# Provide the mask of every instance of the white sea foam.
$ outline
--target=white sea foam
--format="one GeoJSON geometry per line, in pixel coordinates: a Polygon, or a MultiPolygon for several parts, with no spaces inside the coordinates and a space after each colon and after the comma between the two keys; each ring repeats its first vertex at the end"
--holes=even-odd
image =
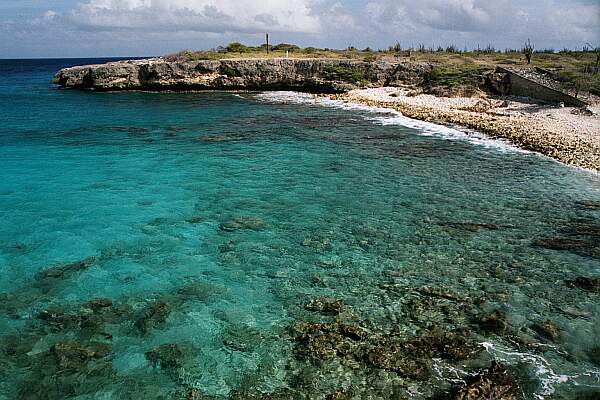
{"type": "Polygon", "coordinates": [[[588,371],[583,374],[571,375],[559,374],[555,373],[546,359],[540,355],[524,352],[517,352],[510,348],[497,344],[489,342],[484,342],[480,343],[487,352],[491,354],[498,360],[509,363],[525,363],[532,366],[536,376],[540,381],[541,388],[534,394],[535,398],[541,400],[553,394],[557,385],[571,382],[575,385],[579,385],[578,379],[584,377],[591,377],[595,380],[600,379],[600,371],[588,371]]]}
{"type": "Polygon", "coordinates": [[[496,139],[474,131],[457,129],[450,127],[409,118],[394,110],[335,100],[310,94],[290,91],[281,91],[277,92],[261,92],[253,97],[258,100],[266,102],[284,104],[303,104],[332,107],[361,112],[362,117],[375,123],[386,126],[397,125],[415,129],[422,135],[442,138],[448,140],[461,140],[477,145],[503,152],[514,152],[531,153],[513,145],[506,141],[500,139],[496,139]]]}

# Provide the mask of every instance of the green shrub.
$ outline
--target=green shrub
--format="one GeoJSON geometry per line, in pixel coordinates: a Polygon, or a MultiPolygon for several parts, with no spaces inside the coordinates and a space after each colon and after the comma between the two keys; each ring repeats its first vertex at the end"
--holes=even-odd
{"type": "Polygon", "coordinates": [[[240,73],[229,65],[222,65],[220,68],[220,70],[221,74],[225,75],[230,78],[236,77],[240,76],[240,73]]]}
{"type": "Polygon", "coordinates": [[[228,52],[235,53],[245,53],[250,51],[250,48],[249,48],[241,43],[237,42],[233,42],[226,46],[227,53],[228,52]]]}
{"type": "Polygon", "coordinates": [[[287,51],[292,52],[301,50],[299,46],[293,44],[281,43],[271,47],[271,50],[276,51],[283,51],[283,52],[287,51]]]}
{"type": "Polygon", "coordinates": [[[428,77],[429,84],[433,86],[445,86],[451,88],[457,85],[464,84],[475,84],[485,71],[491,68],[475,64],[444,64],[433,68],[428,77]]]}
{"type": "Polygon", "coordinates": [[[355,68],[339,66],[324,66],[324,77],[329,80],[356,83],[364,81],[364,74],[356,69],[355,68]]]}

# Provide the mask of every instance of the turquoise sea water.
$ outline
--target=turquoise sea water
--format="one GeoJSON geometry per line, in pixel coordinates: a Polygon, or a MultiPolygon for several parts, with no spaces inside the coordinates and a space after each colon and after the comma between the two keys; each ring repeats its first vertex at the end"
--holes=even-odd
{"type": "Polygon", "coordinates": [[[600,293],[572,282],[578,277],[600,277],[600,177],[491,140],[409,120],[383,111],[356,109],[294,93],[101,93],[58,90],[47,83],[58,68],[91,60],[0,61],[0,399],[76,399],[259,398],[271,394],[280,398],[331,398],[335,393],[352,398],[444,398],[492,360],[500,360],[517,381],[524,399],[573,399],[600,396],[600,293]],[[450,357],[442,350],[405,350],[408,342],[441,336],[442,348],[450,331],[460,332],[468,357],[450,357]],[[355,338],[339,327],[352,327],[363,332],[355,338]]]}

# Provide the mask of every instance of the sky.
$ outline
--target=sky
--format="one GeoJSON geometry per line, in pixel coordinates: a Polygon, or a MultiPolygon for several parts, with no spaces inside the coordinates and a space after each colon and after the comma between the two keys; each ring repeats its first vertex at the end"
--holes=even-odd
{"type": "Polygon", "coordinates": [[[0,0],[0,58],[151,56],[173,53],[185,49],[208,49],[235,41],[256,45],[264,43],[264,33],[269,32],[272,43],[293,43],[305,46],[337,48],[354,47],[386,48],[398,42],[405,47],[423,45],[432,47],[454,45],[460,48],[492,45],[498,49],[522,47],[528,38],[538,48],[581,48],[588,43],[595,47],[600,46],[600,0],[211,0],[0,0]]]}

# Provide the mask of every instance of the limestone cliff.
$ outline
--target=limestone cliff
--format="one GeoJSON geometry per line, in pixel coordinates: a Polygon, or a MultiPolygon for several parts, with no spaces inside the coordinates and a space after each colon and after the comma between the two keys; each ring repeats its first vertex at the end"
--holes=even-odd
{"type": "Polygon", "coordinates": [[[429,64],[409,63],[367,62],[352,60],[316,59],[241,59],[170,62],[159,58],[155,59],[122,61],[98,65],[90,65],[61,69],[51,81],[63,87],[89,89],[104,91],[131,90],[207,90],[220,89],[277,90],[293,90],[323,92],[343,92],[359,87],[375,87],[387,85],[410,84],[420,84],[432,68],[429,64]]]}

